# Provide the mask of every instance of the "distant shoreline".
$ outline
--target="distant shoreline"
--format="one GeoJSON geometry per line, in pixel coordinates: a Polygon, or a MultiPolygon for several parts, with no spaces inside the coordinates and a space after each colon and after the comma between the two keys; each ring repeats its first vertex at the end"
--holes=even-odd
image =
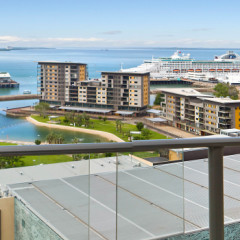
{"type": "Polygon", "coordinates": [[[0,51],[7,51],[20,50],[24,50],[39,49],[57,49],[55,48],[40,47],[12,47],[10,48],[0,48],[0,51]]]}
{"type": "Polygon", "coordinates": [[[26,117],[26,120],[38,126],[42,126],[44,127],[60,129],[64,130],[68,130],[72,131],[85,133],[88,134],[97,135],[102,137],[105,138],[110,141],[121,142],[126,142],[115,135],[111,133],[101,131],[97,130],[88,129],[76,127],[66,126],[54,124],[43,123],[36,120],[30,117],[26,117]]]}

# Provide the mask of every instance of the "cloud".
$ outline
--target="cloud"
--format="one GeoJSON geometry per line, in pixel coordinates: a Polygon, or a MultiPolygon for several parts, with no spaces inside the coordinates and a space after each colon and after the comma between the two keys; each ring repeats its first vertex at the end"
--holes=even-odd
{"type": "Polygon", "coordinates": [[[90,38],[50,38],[42,39],[42,41],[49,42],[64,42],[62,43],[66,42],[64,43],[69,42],[80,42],[78,43],[87,42],[100,42],[105,40],[103,39],[97,38],[93,38],[94,37],[90,38]]]}
{"type": "Polygon", "coordinates": [[[232,48],[239,47],[240,43],[240,40],[207,39],[189,38],[178,38],[175,36],[170,38],[158,38],[154,39],[150,38],[145,40],[137,38],[138,39],[111,39],[110,37],[100,38],[93,37],[85,38],[69,38],[65,37],[51,38],[26,38],[15,36],[0,36],[0,47],[12,46],[27,47],[188,47],[227,48],[232,48]]]}
{"type": "Polygon", "coordinates": [[[96,38],[92,37],[88,38],[25,38],[14,36],[0,36],[0,44],[6,44],[4,45],[13,44],[16,46],[50,46],[54,47],[55,45],[60,46],[64,46],[68,45],[72,46],[82,44],[91,44],[104,42],[107,40],[100,38],[96,38]]]}
{"type": "Polygon", "coordinates": [[[118,30],[113,30],[111,31],[102,32],[99,34],[110,35],[115,35],[120,34],[123,32],[118,30]]]}
{"type": "Polygon", "coordinates": [[[0,42],[2,43],[7,42],[5,43],[10,42],[15,42],[23,40],[22,39],[18,37],[12,36],[0,36],[0,42]]]}

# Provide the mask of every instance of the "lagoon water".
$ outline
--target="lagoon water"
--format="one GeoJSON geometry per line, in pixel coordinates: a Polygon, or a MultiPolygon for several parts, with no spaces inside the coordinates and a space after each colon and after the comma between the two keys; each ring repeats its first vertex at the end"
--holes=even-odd
{"type": "MultiPolygon", "coordinates": [[[[5,51],[0,51],[0,72],[9,72],[14,80],[20,83],[19,89],[0,89],[0,95],[7,95],[22,94],[24,90],[31,90],[32,93],[37,93],[37,61],[69,61],[87,63],[89,72],[89,78],[100,78],[101,71],[114,71],[118,70],[122,67],[127,68],[133,67],[141,64],[146,59],[161,57],[169,57],[178,49],[172,48],[144,48],[122,49],[90,49],[68,48],[62,49],[37,49],[5,51]]],[[[39,127],[27,122],[23,119],[11,118],[5,116],[4,112],[0,111],[0,139],[5,139],[29,141],[33,141],[38,138],[44,141],[50,130],[46,128],[39,127]]],[[[231,49],[181,49],[182,52],[191,54],[194,59],[205,60],[209,60],[213,59],[215,55],[220,55],[231,49]]],[[[95,142],[97,137],[90,135],[59,130],[59,132],[63,134],[66,141],[71,141],[72,138],[77,137],[83,139],[83,142],[95,142]]],[[[33,105],[37,100],[25,100],[23,101],[18,101],[0,102],[0,109],[12,108],[16,107],[33,105]]],[[[154,100],[154,96],[151,96],[151,105],[154,100]]],[[[237,54],[240,50],[233,49],[237,54]]]]}

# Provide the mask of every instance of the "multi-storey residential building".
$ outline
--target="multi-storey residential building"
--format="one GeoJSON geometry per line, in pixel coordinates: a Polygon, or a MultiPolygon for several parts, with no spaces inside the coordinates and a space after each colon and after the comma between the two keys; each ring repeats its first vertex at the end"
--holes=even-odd
{"type": "Polygon", "coordinates": [[[87,65],[83,63],[61,62],[49,62],[38,62],[38,91],[41,95],[41,99],[55,104],[61,105],[69,101],[78,101],[78,87],[77,83],[86,80],[88,77],[87,69],[87,65]]]}
{"type": "Polygon", "coordinates": [[[162,92],[164,95],[164,102],[162,102],[162,107],[166,114],[166,118],[175,126],[184,130],[197,133],[198,134],[203,135],[207,134],[208,131],[216,133],[220,133],[220,129],[226,129],[235,128],[240,129],[240,100],[233,100],[229,98],[217,98],[207,95],[202,94],[197,91],[193,89],[179,89],[163,89],[162,92]]]}
{"type": "Polygon", "coordinates": [[[143,73],[121,72],[102,72],[102,79],[101,83],[102,89],[106,95],[106,103],[112,106],[114,110],[128,110],[133,111],[140,112],[146,109],[149,103],[149,89],[150,91],[149,76],[150,76],[148,72],[143,73]]]}
{"type": "Polygon", "coordinates": [[[133,73],[111,72],[102,72],[102,77],[100,82],[95,80],[91,81],[83,81],[79,83],[79,96],[78,103],[73,105],[84,107],[94,107],[99,108],[99,107],[113,110],[114,111],[132,111],[136,113],[140,113],[145,111],[149,102],[149,73],[133,73]]]}
{"type": "Polygon", "coordinates": [[[108,109],[112,111],[130,111],[139,114],[144,113],[149,103],[149,73],[106,72],[102,72],[102,76],[101,81],[97,80],[87,80],[87,68],[86,64],[79,64],[66,62],[62,63],[52,62],[39,62],[39,69],[38,76],[39,88],[41,96],[41,100],[57,105],[66,106],[66,105],[71,106],[85,108],[99,108],[108,109]]]}

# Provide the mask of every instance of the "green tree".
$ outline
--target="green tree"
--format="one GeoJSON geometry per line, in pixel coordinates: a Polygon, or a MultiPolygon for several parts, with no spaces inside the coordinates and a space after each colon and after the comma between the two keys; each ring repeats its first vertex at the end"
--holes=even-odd
{"type": "Polygon", "coordinates": [[[5,168],[9,168],[18,167],[24,166],[24,161],[22,160],[22,156],[6,156],[8,157],[1,156],[0,159],[0,167],[1,169],[5,168]]]}
{"type": "Polygon", "coordinates": [[[138,130],[139,131],[140,131],[144,128],[144,124],[141,122],[137,122],[136,126],[138,130]]]}
{"type": "Polygon", "coordinates": [[[133,140],[144,140],[143,136],[141,135],[138,135],[134,136],[133,140]]]}
{"type": "Polygon", "coordinates": [[[75,137],[73,140],[73,141],[75,144],[79,143],[79,138],[75,137]]]}
{"type": "Polygon", "coordinates": [[[228,95],[229,85],[224,83],[219,83],[215,86],[214,91],[215,91],[214,94],[216,97],[227,97],[228,95]]]}
{"type": "Polygon", "coordinates": [[[142,134],[141,134],[143,138],[143,139],[148,140],[150,139],[151,133],[149,129],[145,128],[142,130],[142,134]]]}
{"type": "Polygon", "coordinates": [[[113,155],[113,153],[109,152],[111,153],[105,153],[105,157],[112,157],[113,155]]]}
{"type": "Polygon", "coordinates": [[[67,112],[69,113],[65,114],[65,117],[64,122],[70,122],[70,123],[74,122],[75,118],[75,112],[67,112]]]}
{"type": "Polygon", "coordinates": [[[122,133],[122,129],[123,123],[120,119],[119,122],[119,129],[120,133],[122,133]]]}
{"type": "Polygon", "coordinates": [[[37,139],[36,138],[35,143],[36,145],[40,145],[41,143],[41,141],[37,139]]]}
{"type": "Polygon", "coordinates": [[[230,98],[234,100],[238,100],[239,92],[235,86],[231,85],[230,87],[229,85],[229,94],[230,98]]]}
{"type": "Polygon", "coordinates": [[[55,134],[54,143],[57,144],[63,144],[64,140],[64,138],[62,134],[55,134]]]}
{"type": "Polygon", "coordinates": [[[35,111],[39,112],[40,116],[44,117],[45,119],[47,115],[47,112],[50,108],[49,104],[45,102],[39,102],[38,105],[35,106],[35,111]]]}
{"type": "Polygon", "coordinates": [[[120,120],[116,120],[115,122],[116,126],[116,131],[120,130],[119,129],[119,124],[120,120]]]}
{"type": "Polygon", "coordinates": [[[84,121],[85,127],[89,127],[90,123],[90,116],[88,115],[84,112],[82,115],[84,121]]]}
{"type": "Polygon", "coordinates": [[[154,101],[154,105],[159,105],[162,104],[160,103],[164,101],[164,100],[163,96],[164,98],[164,94],[158,93],[156,96],[155,100],[154,101]]]}
{"type": "Polygon", "coordinates": [[[77,126],[81,126],[82,125],[84,120],[82,116],[83,115],[78,114],[75,118],[75,121],[77,126]]]}
{"type": "Polygon", "coordinates": [[[80,154],[73,154],[72,157],[74,161],[78,161],[83,159],[83,156],[80,154]]]}
{"type": "Polygon", "coordinates": [[[103,117],[103,121],[106,122],[107,118],[108,117],[103,117]]]}
{"type": "Polygon", "coordinates": [[[56,135],[55,133],[51,132],[46,136],[47,143],[48,142],[50,144],[51,144],[55,143],[56,135]]]}
{"type": "Polygon", "coordinates": [[[215,86],[214,91],[215,91],[214,94],[216,97],[228,97],[228,95],[231,99],[236,100],[238,99],[239,92],[236,87],[225,83],[219,83],[215,86]]]}

